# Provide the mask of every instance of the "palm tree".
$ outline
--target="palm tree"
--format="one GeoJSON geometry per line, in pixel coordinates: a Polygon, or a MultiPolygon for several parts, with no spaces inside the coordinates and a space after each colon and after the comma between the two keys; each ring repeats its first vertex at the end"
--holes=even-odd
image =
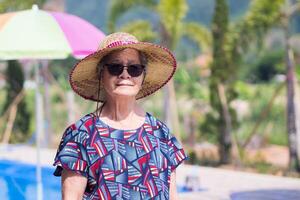
{"type": "Polygon", "coordinates": [[[229,18],[228,6],[225,0],[216,0],[215,8],[212,26],[213,44],[213,61],[211,69],[210,90],[210,99],[212,107],[218,111],[219,115],[218,121],[219,139],[219,145],[220,163],[230,163],[230,152],[232,144],[231,137],[231,116],[229,112],[229,108],[226,95],[225,94],[225,89],[224,85],[229,84],[229,73],[224,71],[229,69],[229,60],[227,56],[226,47],[227,37],[229,18]]]}
{"type": "Polygon", "coordinates": [[[276,24],[280,17],[280,10],[285,0],[254,0],[252,1],[249,9],[241,20],[231,24],[228,22],[229,16],[227,1],[225,0],[216,0],[215,8],[212,26],[213,40],[213,61],[211,70],[210,89],[211,93],[210,97],[212,107],[218,114],[215,118],[216,125],[219,129],[219,141],[220,163],[225,164],[231,162],[231,151],[232,139],[231,135],[232,129],[232,124],[234,113],[229,107],[230,102],[237,97],[237,93],[235,90],[235,83],[237,79],[238,66],[242,60],[243,55],[253,43],[260,41],[270,28],[276,24]]]}
{"type": "MultiPolygon", "coordinates": [[[[157,33],[153,32],[150,24],[148,21],[140,20],[132,21],[119,29],[121,30],[136,34],[140,40],[152,40],[158,35],[160,40],[160,44],[174,51],[178,42],[183,36],[186,36],[198,43],[202,50],[208,50],[211,38],[209,31],[204,27],[197,23],[185,23],[183,20],[188,10],[188,6],[185,0],[160,0],[159,2],[154,0],[138,0],[120,1],[114,0],[112,3],[108,26],[111,32],[115,31],[115,26],[117,19],[130,9],[136,6],[143,6],[150,10],[155,14],[159,16],[159,32],[157,33]]],[[[177,109],[176,98],[173,79],[167,85],[164,91],[164,119],[175,134],[179,137],[179,121],[177,109]]]]}
{"type": "Polygon", "coordinates": [[[286,63],[286,67],[287,101],[287,126],[289,146],[289,166],[290,170],[300,171],[299,157],[297,150],[297,139],[296,119],[294,97],[294,92],[295,66],[293,58],[293,51],[290,44],[289,40],[290,36],[289,27],[289,22],[295,13],[300,10],[300,4],[299,0],[277,0],[273,1],[269,0],[257,0],[253,2],[252,7],[253,13],[248,15],[248,16],[244,23],[240,25],[240,33],[247,33],[247,30],[250,30],[247,35],[244,36],[244,39],[240,39],[240,42],[233,43],[235,47],[231,49],[231,54],[233,58],[239,57],[238,54],[239,54],[237,49],[240,47],[244,47],[245,50],[249,45],[249,41],[252,41],[253,38],[257,33],[259,38],[263,38],[262,35],[271,27],[281,21],[281,25],[285,33],[285,40],[286,63]],[[263,12],[267,12],[264,15],[263,12]],[[266,16],[270,16],[267,19],[266,16]]]}

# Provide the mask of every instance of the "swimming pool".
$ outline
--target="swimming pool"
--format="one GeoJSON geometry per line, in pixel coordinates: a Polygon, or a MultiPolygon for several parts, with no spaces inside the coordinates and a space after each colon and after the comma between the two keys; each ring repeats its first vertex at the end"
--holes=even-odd
{"type": "MultiPolygon", "coordinates": [[[[36,200],[37,198],[36,189],[37,191],[36,180],[36,169],[35,165],[22,163],[17,161],[5,160],[0,160],[0,200],[36,200]]],[[[54,169],[56,168],[48,166],[50,167],[42,167],[42,175],[43,191],[44,199],[55,200],[61,199],[61,195],[60,190],[61,187],[60,178],[53,176],[54,169]]],[[[177,191],[180,193],[187,192],[190,191],[183,186],[177,185],[177,191]]]]}
{"type": "MultiPolygon", "coordinates": [[[[16,161],[0,160],[0,200],[36,200],[36,188],[37,190],[36,183],[36,169],[35,165],[21,163],[16,161]]],[[[42,167],[42,178],[44,199],[61,199],[60,190],[60,178],[58,178],[53,176],[54,167],[42,167]]]]}

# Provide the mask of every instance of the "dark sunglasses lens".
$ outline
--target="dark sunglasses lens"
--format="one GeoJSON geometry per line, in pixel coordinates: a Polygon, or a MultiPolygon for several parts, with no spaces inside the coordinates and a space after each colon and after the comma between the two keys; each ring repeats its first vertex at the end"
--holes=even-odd
{"type": "Polygon", "coordinates": [[[122,74],[123,70],[123,65],[119,64],[109,64],[107,70],[108,68],[108,71],[111,75],[116,76],[120,76],[118,75],[122,74]]]}
{"type": "Polygon", "coordinates": [[[145,68],[141,65],[131,65],[129,66],[128,66],[127,70],[129,75],[133,77],[137,77],[141,75],[143,73],[144,69],[145,68]]]}
{"type": "MultiPolygon", "coordinates": [[[[143,65],[135,64],[134,65],[130,65],[127,67],[127,71],[129,75],[133,77],[137,77],[141,75],[142,74],[144,70],[144,66],[143,65]]],[[[124,67],[122,64],[106,64],[107,66],[108,71],[111,75],[116,76],[118,76],[123,73],[124,67]]]]}

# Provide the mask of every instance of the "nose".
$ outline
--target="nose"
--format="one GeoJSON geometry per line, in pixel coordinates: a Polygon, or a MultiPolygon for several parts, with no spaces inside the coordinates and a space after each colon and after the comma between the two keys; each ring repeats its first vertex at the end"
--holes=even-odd
{"type": "Polygon", "coordinates": [[[124,67],[122,72],[119,76],[119,78],[127,79],[131,77],[128,72],[127,69],[127,67],[124,67]]]}

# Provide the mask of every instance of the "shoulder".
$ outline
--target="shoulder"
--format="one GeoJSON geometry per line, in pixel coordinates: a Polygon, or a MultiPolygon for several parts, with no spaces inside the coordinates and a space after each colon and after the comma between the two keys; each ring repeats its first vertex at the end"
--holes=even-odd
{"type": "Polygon", "coordinates": [[[62,140],[65,141],[73,140],[74,141],[80,143],[85,143],[86,139],[88,139],[93,131],[92,130],[95,118],[93,114],[87,114],[72,124],[67,127],[64,132],[62,140]]]}
{"type": "Polygon", "coordinates": [[[86,115],[82,117],[73,124],[70,126],[72,126],[76,129],[81,131],[90,132],[95,122],[96,118],[94,114],[90,113],[91,114],[86,114],[86,115]]]}
{"type": "Polygon", "coordinates": [[[164,122],[159,119],[155,117],[151,114],[147,112],[149,123],[152,127],[153,132],[155,136],[160,138],[161,139],[167,139],[167,140],[171,138],[172,134],[170,133],[170,129],[168,127],[164,122]]]}
{"type": "Polygon", "coordinates": [[[164,122],[163,122],[159,119],[152,115],[151,113],[147,112],[148,120],[150,124],[154,127],[156,126],[157,128],[161,128],[168,129],[168,128],[164,122]]]}

